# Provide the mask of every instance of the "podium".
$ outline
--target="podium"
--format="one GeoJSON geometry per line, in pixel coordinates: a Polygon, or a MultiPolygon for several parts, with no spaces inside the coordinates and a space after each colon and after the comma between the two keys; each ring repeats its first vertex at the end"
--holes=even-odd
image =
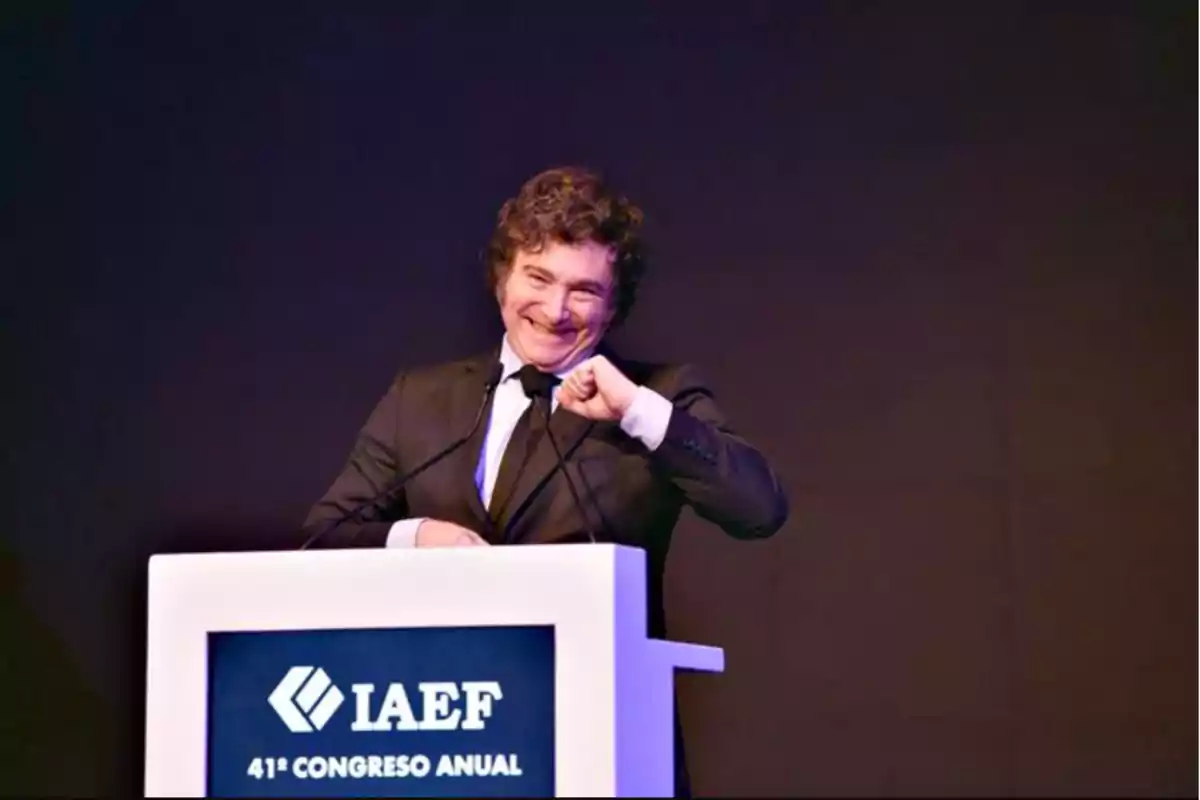
{"type": "Polygon", "coordinates": [[[724,671],[724,654],[717,648],[647,638],[645,552],[611,543],[434,549],[380,549],[157,555],[149,560],[145,788],[147,796],[426,796],[672,796],[674,778],[674,670],[724,671]]]}

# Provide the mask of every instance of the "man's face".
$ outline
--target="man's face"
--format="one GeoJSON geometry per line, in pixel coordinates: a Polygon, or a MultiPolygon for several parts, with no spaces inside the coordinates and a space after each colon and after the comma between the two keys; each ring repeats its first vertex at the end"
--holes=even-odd
{"type": "Polygon", "coordinates": [[[559,372],[572,366],[600,341],[613,317],[613,294],[612,250],[593,242],[574,245],[548,241],[538,253],[519,249],[507,274],[498,284],[497,297],[510,345],[521,359],[545,372],[559,372]]]}

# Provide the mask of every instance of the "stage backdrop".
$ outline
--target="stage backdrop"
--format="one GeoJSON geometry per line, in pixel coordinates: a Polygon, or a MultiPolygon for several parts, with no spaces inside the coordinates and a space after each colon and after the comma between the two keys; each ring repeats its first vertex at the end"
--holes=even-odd
{"type": "Polygon", "coordinates": [[[708,375],[737,429],[761,445],[785,477],[793,516],[774,540],[743,544],[690,517],[680,526],[667,570],[670,634],[727,648],[727,674],[682,679],[682,709],[696,791],[709,794],[1195,794],[1196,268],[1194,4],[1163,3],[1137,13],[1083,5],[1042,9],[742,2],[710,14],[695,4],[172,3],[9,6],[2,31],[6,242],[3,313],[8,359],[0,732],[0,788],[29,793],[140,792],[146,557],[155,552],[285,547],[346,456],[356,431],[396,370],[494,346],[500,331],[477,262],[500,203],[532,172],[567,161],[601,167],[647,210],[654,268],[620,346],[637,357],[696,361],[708,375]]]}

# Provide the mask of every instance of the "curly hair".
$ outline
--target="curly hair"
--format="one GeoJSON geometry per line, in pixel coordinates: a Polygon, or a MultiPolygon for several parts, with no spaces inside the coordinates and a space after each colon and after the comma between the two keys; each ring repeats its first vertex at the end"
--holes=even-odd
{"type": "Polygon", "coordinates": [[[609,188],[600,174],[582,167],[558,167],[541,172],[525,182],[516,196],[507,200],[500,209],[496,226],[486,251],[487,281],[492,292],[507,275],[518,249],[537,252],[549,242],[568,244],[596,243],[612,249],[614,256],[612,266],[615,284],[613,326],[625,320],[635,303],[637,288],[646,268],[644,247],[640,237],[643,214],[639,207],[609,188]]]}

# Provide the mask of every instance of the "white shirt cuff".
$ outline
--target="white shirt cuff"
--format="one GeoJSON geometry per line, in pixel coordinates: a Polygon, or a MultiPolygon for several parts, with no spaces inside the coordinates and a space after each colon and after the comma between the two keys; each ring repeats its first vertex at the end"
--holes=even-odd
{"type": "Polygon", "coordinates": [[[641,441],[651,451],[657,450],[665,437],[673,409],[673,405],[669,400],[645,386],[639,386],[629,407],[620,422],[620,426],[626,434],[641,441]]]}
{"type": "Polygon", "coordinates": [[[416,539],[418,528],[427,518],[415,518],[397,521],[390,527],[385,546],[400,548],[416,546],[416,539]]]}

